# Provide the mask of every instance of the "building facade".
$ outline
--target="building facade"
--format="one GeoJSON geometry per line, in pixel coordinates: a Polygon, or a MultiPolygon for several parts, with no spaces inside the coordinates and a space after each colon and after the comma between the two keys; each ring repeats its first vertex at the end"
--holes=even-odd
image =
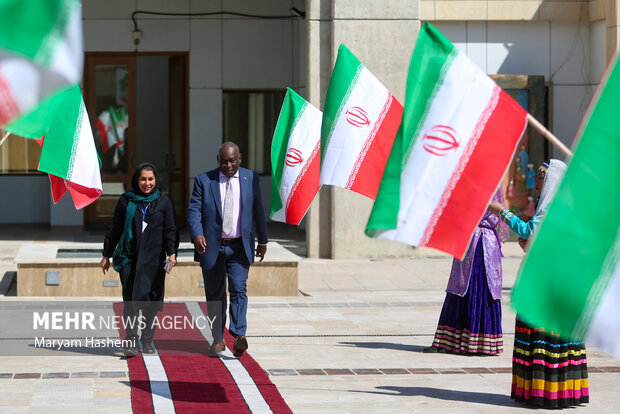
{"type": "MultiPolygon", "coordinates": [[[[127,124],[117,138],[122,143],[106,147],[100,135],[96,139],[103,165],[104,195],[94,206],[77,212],[67,197],[55,206],[51,200],[47,175],[36,174],[37,148],[15,136],[0,148],[0,186],[7,196],[0,199],[0,223],[29,223],[96,228],[104,226],[135,165],[147,160],[159,166],[163,188],[173,199],[178,221],[182,222],[195,175],[216,166],[216,150],[225,139],[239,142],[244,158],[243,165],[261,173],[265,203],[268,208],[270,187],[269,168],[270,139],[285,89],[290,86],[321,110],[339,44],[344,43],[374,73],[399,100],[403,101],[408,64],[421,23],[429,20],[488,74],[522,76],[543,80],[538,94],[543,122],[563,141],[570,145],[584,110],[617,44],[619,11],[617,0],[552,1],[546,0],[386,0],[379,2],[367,0],[174,0],[83,0],[84,47],[86,53],[83,90],[91,121],[97,131],[97,121],[117,117],[127,124]]],[[[305,219],[309,257],[347,258],[415,255],[413,248],[392,242],[368,239],[363,233],[372,201],[343,189],[325,186],[305,219]]],[[[547,155],[560,156],[552,148],[546,147],[547,155]]]]}

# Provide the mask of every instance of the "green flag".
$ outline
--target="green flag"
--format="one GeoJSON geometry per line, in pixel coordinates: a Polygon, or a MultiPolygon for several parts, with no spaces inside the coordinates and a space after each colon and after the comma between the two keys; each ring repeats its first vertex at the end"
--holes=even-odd
{"type": "Polygon", "coordinates": [[[76,85],[55,95],[26,116],[22,117],[4,128],[8,131],[20,135],[34,138],[44,135],[42,152],[38,169],[49,174],[53,199],[56,203],[66,192],[70,191],[76,208],[81,208],[91,203],[99,197],[102,191],[102,187],[98,156],[91,127],[79,86],[76,85]]]}
{"type": "Polygon", "coordinates": [[[23,114],[32,110],[43,100],[61,89],[77,83],[81,78],[83,59],[81,9],[80,2],[75,0],[0,0],[0,127],[23,114]]]}
{"type": "Polygon", "coordinates": [[[565,176],[526,257],[513,292],[513,304],[520,318],[536,326],[541,326],[566,338],[581,340],[585,339],[587,344],[598,346],[620,357],[620,252],[620,215],[617,210],[620,203],[620,119],[617,112],[620,105],[620,69],[615,60],[610,65],[588,110],[578,133],[579,140],[565,176]]]}

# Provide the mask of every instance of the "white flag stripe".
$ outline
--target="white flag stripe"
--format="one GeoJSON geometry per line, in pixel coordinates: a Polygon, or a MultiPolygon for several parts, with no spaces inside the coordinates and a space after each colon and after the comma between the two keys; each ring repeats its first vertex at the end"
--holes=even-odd
{"type": "Polygon", "coordinates": [[[398,217],[398,228],[381,232],[378,236],[415,245],[419,245],[426,229],[441,201],[442,197],[454,174],[482,116],[493,94],[495,83],[485,75],[467,58],[460,53],[454,59],[446,74],[445,79],[436,94],[418,138],[404,167],[401,177],[400,209],[398,217]],[[450,125],[454,130],[458,146],[455,151],[439,157],[428,152],[423,148],[424,142],[423,135],[432,128],[440,125],[450,125]]]}
{"type": "Polygon", "coordinates": [[[164,367],[158,354],[154,355],[143,355],[143,360],[148,374],[151,391],[154,413],[170,414],[176,412],[172,398],[168,380],[164,367]]]}
{"type": "Polygon", "coordinates": [[[280,198],[283,204],[283,208],[274,213],[272,217],[272,220],[286,222],[286,213],[292,192],[299,181],[300,174],[304,174],[313,159],[312,155],[320,141],[322,116],[322,112],[308,103],[304,108],[303,113],[299,115],[299,119],[287,142],[287,154],[294,148],[302,154],[303,158],[303,162],[292,167],[285,164],[283,170],[280,191],[280,198]]]}
{"type": "Polygon", "coordinates": [[[10,88],[10,96],[14,98],[20,112],[24,112],[29,110],[35,106],[39,101],[39,93],[41,81],[41,77],[39,71],[32,62],[26,60],[14,58],[0,59],[0,76],[4,77],[7,87],[10,88]]]}
{"type": "Polygon", "coordinates": [[[338,185],[345,188],[352,173],[355,169],[359,154],[363,150],[368,138],[381,114],[390,95],[388,91],[365,66],[360,74],[352,91],[343,107],[342,115],[335,126],[323,160],[320,178],[320,184],[338,185]],[[361,127],[352,126],[347,120],[346,112],[355,107],[359,107],[365,112],[368,118],[368,124],[361,127]]]}
{"type": "MultiPolygon", "coordinates": [[[[618,234],[615,241],[614,246],[609,253],[600,275],[597,281],[597,285],[593,289],[588,300],[590,302],[596,297],[601,297],[600,305],[596,309],[586,337],[586,344],[596,346],[616,356],[620,355],[620,319],[620,229],[618,229],[618,234]],[[611,273],[611,280],[610,282],[604,273],[611,273]],[[600,296],[600,290],[605,290],[604,294],[600,296]],[[605,284],[609,281],[609,285],[605,284]]],[[[587,303],[586,310],[594,307],[594,303],[587,303]]],[[[583,318],[586,324],[588,318],[583,318]]]]}
{"type": "Polygon", "coordinates": [[[82,23],[81,8],[74,8],[67,22],[63,39],[56,45],[52,59],[50,69],[57,72],[65,77],[69,83],[76,83],[81,79],[84,53],[83,52],[82,23]]]}
{"type": "MultiPolygon", "coordinates": [[[[272,413],[272,411],[252,378],[245,368],[238,359],[234,357],[230,350],[226,347],[225,351],[218,355],[230,373],[249,408],[250,412],[255,413],[272,413]]],[[[197,302],[187,302],[186,306],[190,314],[194,320],[205,317],[204,313],[197,302]]],[[[204,338],[211,344],[213,340],[210,330],[204,326],[200,331],[204,338]]]]}
{"type": "Polygon", "coordinates": [[[70,162],[71,165],[67,179],[79,185],[100,190],[102,189],[101,177],[99,169],[99,163],[98,159],[92,131],[87,112],[82,100],[77,124],[75,142],[70,162]]]}
{"type": "Polygon", "coordinates": [[[378,131],[394,101],[393,96],[388,91],[388,97],[381,112],[375,122],[370,133],[367,137],[361,150],[357,157],[345,187],[346,189],[350,189],[354,183],[360,168],[365,158],[367,153],[375,138],[378,131]]]}

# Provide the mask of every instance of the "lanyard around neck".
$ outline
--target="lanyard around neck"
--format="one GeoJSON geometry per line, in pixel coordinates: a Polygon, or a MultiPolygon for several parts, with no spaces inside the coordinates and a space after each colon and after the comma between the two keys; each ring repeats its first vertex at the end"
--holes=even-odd
{"type": "Polygon", "coordinates": [[[138,206],[140,208],[140,212],[141,210],[143,216],[142,219],[144,222],[145,216],[147,211],[149,206],[150,206],[150,204],[149,202],[144,209],[142,207],[139,203],[138,206]]]}

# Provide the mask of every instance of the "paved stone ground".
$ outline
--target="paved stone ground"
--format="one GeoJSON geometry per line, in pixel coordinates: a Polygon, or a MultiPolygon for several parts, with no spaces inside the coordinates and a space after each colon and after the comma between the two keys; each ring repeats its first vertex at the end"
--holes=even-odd
{"type": "MultiPolygon", "coordinates": [[[[431,342],[444,297],[444,290],[451,264],[451,258],[431,250],[420,250],[416,259],[372,260],[342,260],[303,259],[300,264],[300,295],[295,297],[254,297],[250,298],[248,339],[250,353],[267,372],[295,413],[417,412],[422,413],[466,413],[527,412],[532,409],[513,402],[509,397],[511,377],[510,360],[514,335],[514,314],[509,305],[509,295],[523,254],[514,242],[504,246],[504,295],[503,308],[504,354],[492,357],[478,357],[420,353],[431,342]]],[[[68,352],[60,356],[24,357],[0,357],[0,413],[131,413],[126,362],[117,355],[87,355],[68,352]]],[[[620,362],[595,349],[588,349],[591,403],[571,410],[577,412],[620,412],[620,362]]],[[[12,258],[22,242],[61,240],[66,241],[101,241],[101,233],[50,231],[38,229],[1,229],[0,234],[0,276],[15,269],[12,258]]],[[[304,254],[301,232],[275,227],[271,237],[298,254],[304,254]]],[[[0,301],[32,300],[11,296],[11,288],[0,301]]]]}

